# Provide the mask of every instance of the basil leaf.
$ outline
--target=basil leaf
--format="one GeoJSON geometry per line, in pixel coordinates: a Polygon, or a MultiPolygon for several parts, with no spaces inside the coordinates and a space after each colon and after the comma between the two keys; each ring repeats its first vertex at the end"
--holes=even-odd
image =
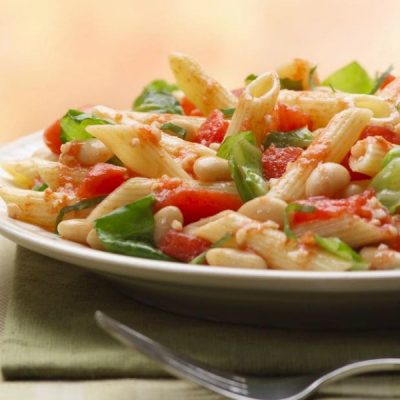
{"type": "Polygon", "coordinates": [[[91,116],[90,114],[84,113],[78,110],[70,109],[62,118],[60,122],[61,128],[61,141],[64,143],[74,140],[88,140],[94,137],[86,131],[86,127],[92,125],[98,125],[111,124],[107,121],[91,116]]]}
{"type": "Polygon", "coordinates": [[[255,145],[256,145],[255,135],[250,131],[244,131],[232,136],[226,137],[217,152],[217,156],[225,159],[229,159],[231,156],[232,150],[235,145],[240,141],[244,139],[255,145]]]}
{"type": "Polygon", "coordinates": [[[265,137],[264,144],[265,150],[272,144],[279,148],[288,147],[297,147],[306,148],[313,142],[314,138],[310,131],[306,128],[297,129],[292,131],[284,132],[272,132],[265,137]]]}
{"type": "Polygon", "coordinates": [[[313,90],[315,89],[315,86],[313,78],[315,71],[316,73],[317,65],[315,65],[310,69],[309,74],[308,80],[309,86],[310,89],[313,90]]]}
{"type": "Polygon", "coordinates": [[[55,222],[56,229],[56,233],[59,233],[58,232],[57,228],[60,222],[64,219],[65,215],[71,212],[76,211],[80,211],[85,209],[94,207],[95,206],[105,199],[105,196],[101,196],[96,198],[86,199],[81,201],[73,205],[67,206],[61,209],[56,219],[56,224],[55,222]]]}
{"type": "Polygon", "coordinates": [[[155,201],[154,197],[150,195],[117,209],[95,221],[95,227],[100,239],[102,240],[100,236],[109,238],[122,240],[127,239],[135,239],[146,242],[153,243],[154,221],[152,208],[155,201]]]}
{"type": "Polygon", "coordinates": [[[319,247],[336,256],[339,258],[352,262],[352,270],[364,270],[368,269],[368,263],[356,252],[349,246],[344,242],[338,238],[334,237],[330,238],[325,238],[315,234],[314,239],[316,243],[319,247]]]}
{"type": "Polygon", "coordinates": [[[358,62],[354,61],[338,70],[332,74],[322,82],[322,86],[331,86],[338,90],[351,93],[369,94],[373,88],[375,82],[370,77],[367,72],[358,62]]]}
{"type": "Polygon", "coordinates": [[[302,80],[293,80],[289,78],[280,78],[280,87],[281,89],[285,89],[299,91],[303,90],[303,85],[302,80]]]}
{"type": "Polygon", "coordinates": [[[290,214],[294,212],[298,212],[309,213],[313,212],[317,209],[313,206],[309,205],[305,205],[294,203],[292,203],[287,206],[285,210],[284,217],[284,231],[287,237],[294,240],[298,240],[295,234],[291,229],[290,224],[290,214]]]}
{"type": "Polygon", "coordinates": [[[370,185],[376,192],[376,196],[381,203],[388,209],[391,214],[395,213],[400,204],[400,158],[393,158],[371,181],[370,185]]]}
{"type": "Polygon", "coordinates": [[[145,87],[140,96],[135,99],[132,106],[133,110],[141,112],[147,112],[151,111],[157,113],[183,114],[183,111],[177,99],[171,94],[179,88],[176,85],[170,84],[163,80],[155,80],[145,87]]]}
{"type": "Polygon", "coordinates": [[[235,110],[235,108],[229,108],[227,109],[220,109],[220,110],[223,114],[226,117],[230,117],[234,114],[235,110]]]}
{"type": "Polygon", "coordinates": [[[381,75],[376,78],[375,83],[372,89],[369,94],[375,94],[379,89],[386,79],[390,74],[393,69],[393,66],[389,66],[381,75]]]}
{"type": "Polygon", "coordinates": [[[257,79],[258,76],[252,73],[253,74],[249,74],[245,79],[245,84],[246,86],[256,79],[257,79]]]}
{"type": "MultiPolygon", "coordinates": [[[[210,249],[213,248],[221,247],[231,239],[232,239],[233,235],[231,234],[226,234],[220,239],[213,243],[210,247],[210,249]]],[[[190,264],[204,264],[206,260],[206,256],[208,249],[194,258],[190,261],[190,264]]]]}
{"type": "Polygon", "coordinates": [[[398,147],[396,147],[390,150],[385,156],[382,163],[382,167],[386,167],[393,159],[400,157],[400,146],[398,147]]]}
{"type": "Polygon", "coordinates": [[[168,132],[172,132],[175,135],[181,138],[181,139],[185,139],[187,132],[188,131],[184,128],[177,125],[173,123],[169,122],[170,123],[164,123],[164,124],[160,126],[160,129],[168,133],[168,132]]]}
{"type": "Polygon", "coordinates": [[[46,190],[48,187],[49,186],[45,183],[38,183],[34,185],[32,189],[34,191],[42,192],[46,190]]]}

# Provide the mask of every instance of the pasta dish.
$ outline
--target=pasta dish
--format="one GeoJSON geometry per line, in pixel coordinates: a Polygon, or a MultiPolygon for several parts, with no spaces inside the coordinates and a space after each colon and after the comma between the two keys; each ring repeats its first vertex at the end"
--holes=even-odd
{"type": "Polygon", "coordinates": [[[197,62],[185,54],[172,53],[169,60],[176,84],[154,79],[134,101],[130,110],[117,110],[101,105],[70,109],[43,132],[44,146],[27,159],[0,162],[1,167],[10,175],[13,185],[0,187],[0,196],[6,204],[9,217],[55,232],[63,238],[100,250],[130,256],[203,265],[244,268],[328,271],[345,271],[391,269],[400,267],[400,78],[391,75],[391,67],[373,79],[358,62],[352,62],[320,81],[317,66],[304,59],[295,59],[273,71],[248,75],[238,89],[228,90],[197,62]]]}

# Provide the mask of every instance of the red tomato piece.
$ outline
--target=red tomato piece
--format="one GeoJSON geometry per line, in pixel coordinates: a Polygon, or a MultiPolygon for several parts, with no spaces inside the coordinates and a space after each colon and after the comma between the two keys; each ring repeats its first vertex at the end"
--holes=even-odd
{"type": "Polygon", "coordinates": [[[298,107],[292,106],[288,106],[282,103],[278,103],[273,113],[273,130],[281,131],[286,132],[293,130],[298,129],[305,127],[312,129],[312,122],[309,116],[298,107]]]}
{"type": "Polygon", "coordinates": [[[127,177],[127,168],[116,166],[111,164],[103,163],[98,163],[91,168],[77,190],[77,195],[81,198],[90,198],[107,195],[113,191],[125,181],[127,177]]]}
{"type": "Polygon", "coordinates": [[[394,80],[396,79],[396,77],[390,74],[389,74],[383,82],[380,87],[380,89],[383,89],[385,87],[394,80]]]}
{"type": "Polygon", "coordinates": [[[185,115],[192,116],[203,116],[203,115],[199,109],[185,96],[184,96],[181,101],[180,104],[183,110],[185,115]]]}
{"type": "Polygon", "coordinates": [[[43,137],[45,143],[51,151],[55,154],[60,154],[61,150],[60,149],[62,144],[61,139],[61,131],[60,120],[58,119],[52,123],[44,132],[43,137]]]}
{"type": "Polygon", "coordinates": [[[175,206],[179,208],[183,215],[185,224],[197,221],[197,220],[214,215],[222,211],[227,209],[235,211],[242,205],[240,198],[237,194],[224,192],[193,188],[182,186],[169,190],[163,190],[156,194],[156,202],[155,206],[156,210],[160,209],[167,206],[175,206]]]}
{"type": "Polygon", "coordinates": [[[205,122],[201,125],[194,139],[195,142],[208,146],[212,143],[221,143],[223,140],[229,124],[224,118],[224,116],[222,112],[216,109],[207,117],[205,122]]]}
{"type": "MultiPolygon", "coordinates": [[[[311,212],[297,212],[293,213],[293,224],[298,224],[306,222],[336,218],[346,214],[358,216],[369,220],[373,217],[375,209],[385,210],[377,203],[374,205],[368,202],[374,195],[374,190],[367,190],[360,194],[354,195],[344,199],[332,199],[322,196],[311,197],[306,200],[297,201],[298,204],[315,206],[315,211],[311,212]]],[[[386,223],[390,221],[390,216],[386,213],[380,220],[382,223],[386,223]]]]}
{"type": "Polygon", "coordinates": [[[160,250],[166,254],[179,260],[185,262],[190,262],[194,258],[205,251],[210,248],[211,243],[204,239],[194,236],[190,235],[171,229],[162,237],[158,246],[160,250]]]}
{"type": "Polygon", "coordinates": [[[371,177],[369,176],[358,172],[352,171],[349,165],[350,151],[345,157],[342,162],[341,164],[348,170],[351,178],[351,181],[360,180],[371,179],[371,177]]]}
{"type": "Polygon", "coordinates": [[[388,141],[395,144],[400,144],[400,136],[396,135],[396,133],[389,129],[382,126],[367,126],[363,131],[360,136],[360,140],[365,138],[369,136],[381,136],[388,141]]]}
{"type": "Polygon", "coordinates": [[[295,161],[302,153],[304,151],[298,147],[292,147],[278,148],[272,145],[266,150],[265,150],[262,156],[262,161],[264,176],[268,179],[281,177],[285,173],[288,163],[295,161]]]}

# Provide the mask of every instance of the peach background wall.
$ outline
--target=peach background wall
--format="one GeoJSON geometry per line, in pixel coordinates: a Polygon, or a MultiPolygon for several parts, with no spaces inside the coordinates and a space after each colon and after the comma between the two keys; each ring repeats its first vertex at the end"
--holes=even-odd
{"type": "Polygon", "coordinates": [[[156,77],[170,78],[166,55],[173,50],[188,52],[204,64],[209,71],[223,82],[232,87],[240,85],[248,73],[266,70],[295,56],[306,57],[317,63],[322,75],[354,59],[360,60],[371,72],[385,69],[390,63],[400,68],[400,0],[217,0],[36,0],[0,0],[0,142],[37,130],[65,112],[70,107],[90,103],[103,103],[114,107],[127,108],[145,83],[156,77]]]}

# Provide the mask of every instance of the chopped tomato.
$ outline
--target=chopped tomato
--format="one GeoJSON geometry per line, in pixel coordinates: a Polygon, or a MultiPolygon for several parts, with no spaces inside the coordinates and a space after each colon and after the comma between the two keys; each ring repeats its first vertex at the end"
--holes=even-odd
{"type": "Polygon", "coordinates": [[[356,215],[365,219],[369,220],[377,217],[373,214],[382,215],[379,219],[381,223],[385,223],[390,222],[390,217],[378,201],[373,202],[374,192],[373,190],[366,190],[365,192],[343,199],[332,199],[322,196],[311,197],[306,200],[297,201],[296,204],[309,205],[314,206],[315,210],[312,212],[306,212],[296,211],[293,215],[293,224],[299,224],[307,222],[336,218],[345,215],[356,215]],[[380,211],[379,213],[375,213],[376,209],[380,211]]]}
{"type": "Polygon", "coordinates": [[[162,237],[158,246],[160,250],[166,254],[179,260],[185,262],[190,262],[194,258],[205,251],[210,247],[211,243],[207,240],[190,235],[171,229],[162,237]]]}
{"type": "Polygon", "coordinates": [[[55,154],[59,154],[61,153],[61,149],[60,149],[62,144],[61,139],[61,131],[60,120],[58,119],[52,123],[44,132],[44,134],[43,138],[45,143],[51,151],[55,154]]]}
{"type": "Polygon", "coordinates": [[[302,153],[304,151],[298,147],[292,147],[278,148],[272,145],[266,150],[265,150],[262,156],[262,161],[264,176],[268,179],[281,177],[285,173],[288,163],[295,161],[302,153]]]}
{"type": "Polygon", "coordinates": [[[90,198],[107,195],[113,191],[125,181],[127,176],[127,169],[125,168],[105,163],[98,163],[91,168],[77,190],[77,195],[81,198],[90,198]]]}
{"type": "Polygon", "coordinates": [[[208,146],[212,143],[221,143],[223,140],[229,124],[224,118],[224,116],[222,112],[216,109],[207,117],[205,122],[201,125],[194,139],[195,142],[208,146]]]}
{"type": "Polygon", "coordinates": [[[156,198],[156,202],[155,206],[156,210],[160,209],[167,206],[175,206],[179,208],[183,215],[185,224],[191,223],[203,218],[211,216],[227,209],[236,211],[242,204],[240,198],[237,194],[218,191],[212,191],[204,189],[193,188],[182,185],[171,190],[165,189],[155,193],[156,198]]]}
{"type": "Polygon", "coordinates": [[[181,101],[180,104],[183,110],[185,115],[192,116],[203,116],[203,115],[199,109],[185,96],[184,96],[181,101]]]}
{"type": "Polygon", "coordinates": [[[285,132],[306,127],[312,130],[312,122],[309,116],[298,107],[294,106],[290,106],[280,103],[278,103],[274,110],[272,117],[273,117],[273,130],[281,131],[285,132]]]}
{"type": "Polygon", "coordinates": [[[390,83],[394,80],[396,79],[396,77],[390,74],[389,74],[383,82],[380,87],[380,89],[383,89],[384,88],[390,83]]]}
{"type": "Polygon", "coordinates": [[[393,131],[385,127],[381,126],[367,126],[363,131],[360,136],[360,140],[365,138],[369,136],[381,136],[388,141],[395,144],[400,144],[400,136],[396,135],[397,134],[393,131]]]}

